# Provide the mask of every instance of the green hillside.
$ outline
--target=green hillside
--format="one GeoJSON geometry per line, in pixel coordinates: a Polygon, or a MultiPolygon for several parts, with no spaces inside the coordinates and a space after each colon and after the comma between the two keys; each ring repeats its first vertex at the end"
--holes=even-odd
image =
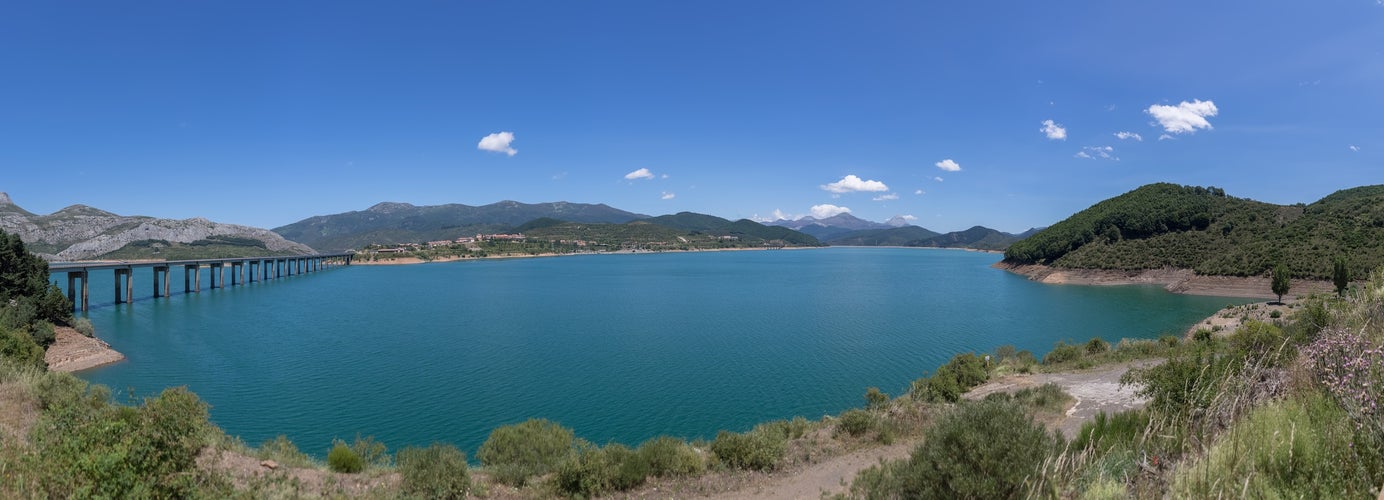
{"type": "Polygon", "coordinates": [[[507,232],[520,225],[541,218],[590,223],[622,223],[647,217],[599,204],[584,204],[563,202],[527,204],[510,200],[482,206],[456,204],[417,206],[405,203],[381,203],[364,210],[309,218],[272,230],[287,239],[308,245],[323,251],[342,251],[374,244],[382,245],[450,239],[482,233],[507,232]]]}
{"type": "Polygon", "coordinates": [[[905,226],[895,228],[854,231],[829,238],[826,243],[833,245],[854,246],[896,246],[950,248],[963,248],[987,250],[1002,250],[1023,237],[976,225],[970,229],[942,234],[916,226],[905,226]]]}
{"type": "Polygon", "coordinates": [[[786,228],[762,225],[749,220],[731,221],[712,216],[684,212],[680,214],[652,218],[621,224],[587,223],[568,222],[552,224],[547,221],[536,221],[523,225],[529,228],[523,232],[529,240],[554,241],[584,241],[604,248],[683,249],[733,248],[773,246],[816,246],[821,244],[814,237],[786,228]]]}
{"type": "Polygon", "coordinates": [[[1333,259],[1346,256],[1355,277],[1384,263],[1384,184],[1342,190],[1309,205],[1280,206],[1226,195],[1222,189],[1162,184],[1147,185],[1099,203],[1009,247],[1005,255],[1005,262],[1045,264],[1065,268],[1136,270],[1169,267],[1194,269],[1199,275],[1260,276],[1276,263],[1283,262],[1299,277],[1329,278],[1333,259]]]}

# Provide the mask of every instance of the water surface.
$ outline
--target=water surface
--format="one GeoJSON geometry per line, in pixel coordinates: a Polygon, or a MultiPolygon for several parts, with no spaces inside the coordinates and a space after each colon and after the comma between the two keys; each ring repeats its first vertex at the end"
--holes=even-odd
{"type": "MultiPolygon", "coordinates": [[[[211,404],[214,422],[253,445],[284,433],[307,452],[323,455],[334,437],[373,435],[393,448],[445,440],[473,453],[492,428],[536,416],[558,421],[592,442],[638,443],[661,434],[688,438],[711,437],[720,429],[744,430],[761,421],[802,416],[812,419],[860,405],[867,385],[895,394],[957,352],[990,351],[1005,343],[1043,355],[1058,340],[1146,338],[1180,331],[1223,306],[1245,300],[1168,294],[1158,287],[1046,286],[991,267],[998,254],[922,249],[832,248],[819,250],[580,256],[373,267],[355,266],[238,287],[111,306],[105,274],[94,275],[91,318],[101,336],[129,360],[80,374],[89,380],[144,397],[168,386],[186,385],[211,404]]],[[[137,270],[136,294],[146,294],[148,275],[137,270]]]]}

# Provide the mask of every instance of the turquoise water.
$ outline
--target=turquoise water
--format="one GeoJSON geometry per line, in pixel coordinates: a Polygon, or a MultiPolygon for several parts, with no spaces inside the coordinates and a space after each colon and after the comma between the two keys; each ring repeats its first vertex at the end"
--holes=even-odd
{"type": "MultiPolygon", "coordinates": [[[[1154,287],[1045,286],[990,267],[999,255],[946,250],[833,248],[821,250],[579,256],[374,267],[354,266],[247,286],[111,305],[109,276],[94,275],[91,318],[101,336],[130,360],[82,373],[83,378],[110,386],[121,397],[150,395],[168,386],[186,385],[212,405],[212,420],[252,445],[285,433],[306,452],[323,455],[334,437],[373,435],[393,448],[445,440],[473,453],[493,427],[541,416],[561,423],[590,441],[636,444],[661,433],[685,438],[712,437],[719,429],[744,430],[761,421],[802,416],[812,419],[860,405],[867,385],[897,393],[959,351],[989,351],[1006,343],[1043,355],[1057,340],[1148,338],[1181,330],[1237,299],[1173,295],[1154,287]]],[[[136,294],[147,294],[148,275],[136,272],[136,294]]]]}

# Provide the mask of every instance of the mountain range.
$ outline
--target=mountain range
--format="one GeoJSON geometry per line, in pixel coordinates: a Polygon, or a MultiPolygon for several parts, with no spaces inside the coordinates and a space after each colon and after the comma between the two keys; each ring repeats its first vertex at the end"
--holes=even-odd
{"type": "Polygon", "coordinates": [[[1013,243],[1038,232],[1041,228],[1034,228],[1019,234],[1007,233],[981,226],[975,226],[967,230],[951,232],[943,234],[910,224],[906,218],[895,216],[885,223],[864,220],[847,213],[820,219],[808,215],[795,220],[780,219],[766,224],[791,228],[815,236],[828,245],[855,246],[895,246],[978,249],[985,250],[1003,250],[1013,243]]]}
{"type": "Polygon", "coordinates": [[[300,243],[289,241],[269,230],[238,225],[219,223],[200,218],[177,220],[138,216],[124,216],[83,205],[73,205],[47,215],[36,215],[16,205],[6,193],[0,193],[0,229],[20,236],[29,250],[48,260],[61,261],[108,259],[161,258],[172,260],[209,256],[228,257],[312,254],[314,250],[300,243]]]}

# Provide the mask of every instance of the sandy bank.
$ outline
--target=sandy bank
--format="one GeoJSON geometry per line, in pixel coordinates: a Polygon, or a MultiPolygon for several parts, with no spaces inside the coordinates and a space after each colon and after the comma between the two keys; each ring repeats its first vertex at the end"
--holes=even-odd
{"type": "MultiPolygon", "coordinates": [[[[1168,268],[1138,271],[1101,270],[1089,269],[1063,269],[1040,265],[1020,265],[998,262],[993,267],[1025,276],[1032,280],[1048,284],[1105,285],[1160,285],[1170,292],[1183,294],[1268,299],[1278,298],[1271,291],[1271,280],[1266,276],[1256,277],[1205,276],[1195,274],[1192,270],[1168,268]]],[[[1290,295],[1295,296],[1317,293],[1330,293],[1335,291],[1331,281],[1296,279],[1291,282],[1290,295]]]]}
{"type": "Polygon", "coordinates": [[[70,327],[55,327],[56,341],[46,350],[45,359],[50,371],[65,372],[73,372],[97,367],[118,362],[125,359],[124,355],[110,348],[107,343],[96,338],[86,337],[70,327]]]}

